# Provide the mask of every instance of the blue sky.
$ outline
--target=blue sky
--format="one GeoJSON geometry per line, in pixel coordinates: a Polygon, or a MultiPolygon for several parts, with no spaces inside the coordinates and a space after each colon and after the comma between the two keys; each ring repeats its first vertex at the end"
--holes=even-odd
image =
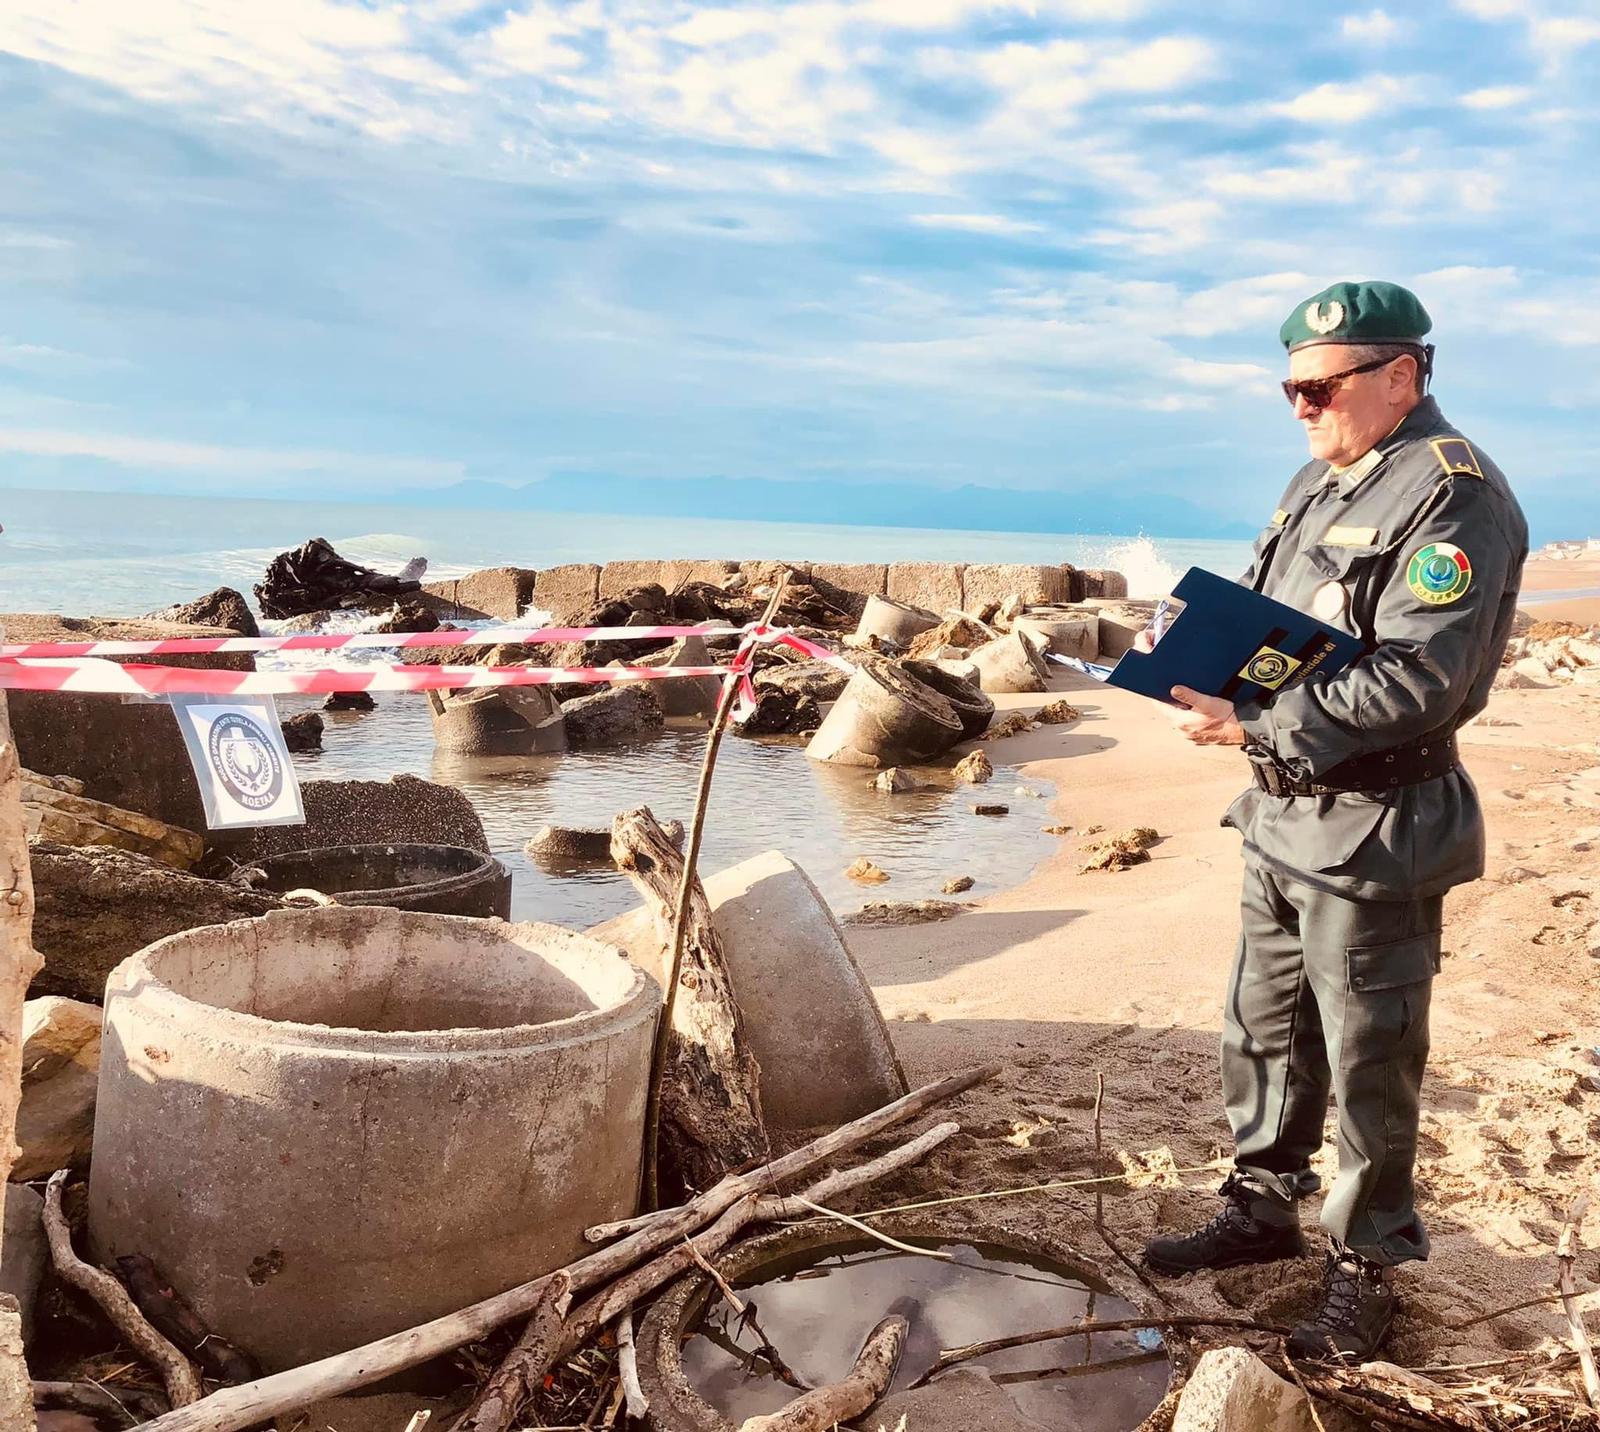
{"type": "Polygon", "coordinates": [[[624,0],[344,3],[327,0],[6,0],[0,32],[0,485],[376,497],[474,478],[519,483],[562,472],[1082,489],[1129,483],[1251,521],[1272,505],[1303,447],[1279,394],[1276,325],[1294,302],[1339,277],[1388,277],[1416,286],[1435,317],[1441,402],[1512,476],[1543,535],[1600,528],[1595,465],[1600,387],[1600,11],[1591,0],[1469,0],[1406,6],[1167,5],[1157,0],[811,0],[717,7],[624,0]]]}

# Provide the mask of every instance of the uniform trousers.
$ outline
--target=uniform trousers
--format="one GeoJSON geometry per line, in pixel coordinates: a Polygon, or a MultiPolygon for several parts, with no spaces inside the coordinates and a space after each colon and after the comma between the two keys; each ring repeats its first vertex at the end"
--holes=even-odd
{"type": "Polygon", "coordinates": [[[1391,902],[1344,898],[1258,864],[1247,855],[1241,906],[1241,933],[1223,1021],[1222,1072],[1224,1098],[1236,1145],[1235,1164],[1248,1183],[1284,1207],[1320,1186],[1309,1161],[1322,1144],[1330,1091],[1337,1109],[1338,1177],[1323,1206],[1322,1225],[1332,1237],[1372,1262],[1388,1265],[1427,1257],[1428,1239],[1414,1206],[1413,1178],[1421,1086],[1429,1045],[1428,1020],[1432,981],[1440,962],[1442,896],[1391,902]]]}

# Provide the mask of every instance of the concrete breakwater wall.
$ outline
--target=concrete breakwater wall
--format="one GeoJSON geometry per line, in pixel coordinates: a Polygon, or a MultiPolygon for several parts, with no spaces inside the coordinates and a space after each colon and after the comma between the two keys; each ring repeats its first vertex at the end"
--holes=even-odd
{"type": "Polygon", "coordinates": [[[513,621],[530,606],[551,612],[556,621],[570,620],[601,601],[643,585],[658,584],[670,592],[688,582],[701,581],[720,585],[737,574],[754,583],[768,580],[786,567],[802,580],[820,580],[862,596],[884,596],[941,613],[949,609],[970,610],[1017,595],[1028,605],[1055,605],[1095,598],[1126,598],[1126,582],[1120,573],[1061,564],[966,564],[933,562],[847,563],[758,560],[671,559],[569,564],[543,569],[499,566],[424,586],[443,616],[513,621]]]}

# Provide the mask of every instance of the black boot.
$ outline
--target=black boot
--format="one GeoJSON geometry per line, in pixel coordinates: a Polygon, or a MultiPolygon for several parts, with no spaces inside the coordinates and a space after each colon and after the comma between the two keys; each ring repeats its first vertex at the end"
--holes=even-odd
{"type": "Polygon", "coordinates": [[[1391,1328],[1398,1301],[1389,1280],[1389,1268],[1370,1262],[1335,1242],[1326,1258],[1323,1304],[1312,1321],[1297,1326],[1288,1341],[1292,1355],[1313,1359],[1331,1359],[1358,1363],[1370,1360],[1391,1328]]]}
{"type": "Polygon", "coordinates": [[[1152,1239],[1145,1248],[1145,1263],[1155,1272],[1175,1277],[1203,1269],[1222,1269],[1247,1264],[1270,1262],[1300,1256],[1305,1252],[1304,1242],[1291,1205],[1287,1210],[1288,1222],[1268,1221],[1258,1216],[1264,1204],[1272,1202],[1236,1173],[1230,1174],[1219,1191],[1225,1202],[1224,1209],[1203,1227],[1186,1236],[1152,1239]]]}

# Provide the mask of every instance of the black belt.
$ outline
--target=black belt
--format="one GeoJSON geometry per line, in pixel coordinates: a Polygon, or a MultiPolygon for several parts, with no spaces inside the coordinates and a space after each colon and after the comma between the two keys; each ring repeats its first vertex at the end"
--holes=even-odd
{"type": "Polygon", "coordinates": [[[1318,781],[1300,781],[1289,776],[1270,753],[1262,748],[1246,748],[1256,786],[1275,796],[1307,796],[1357,792],[1375,794],[1397,787],[1411,786],[1448,773],[1459,763],[1455,732],[1433,734],[1409,745],[1354,757],[1327,771],[1318,781]]]}

